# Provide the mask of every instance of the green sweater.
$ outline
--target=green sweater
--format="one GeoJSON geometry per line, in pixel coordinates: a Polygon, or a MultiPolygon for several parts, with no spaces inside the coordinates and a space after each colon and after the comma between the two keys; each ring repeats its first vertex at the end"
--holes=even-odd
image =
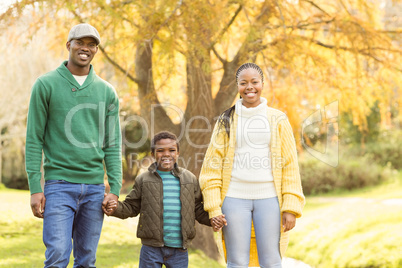
{"type": "Polygon", "coordinates": [[[119,118],[119,101],[113,86],[96,75],[91,64],[90,73],[81,87],[66,66],[66,60],[57,69],[38,78],[33,86],[30,100],[27,125],[26,146],[26,167],[31,195],[42,191],[40,183],[41,173],[42,149],[44,154],[44,180],[64,180],[72,183],[99,184],[104,183],[104,161],[110,187],[110,192],[118,196],[120,191],[122,178],[121,145],[121,138],[119,118]]]}

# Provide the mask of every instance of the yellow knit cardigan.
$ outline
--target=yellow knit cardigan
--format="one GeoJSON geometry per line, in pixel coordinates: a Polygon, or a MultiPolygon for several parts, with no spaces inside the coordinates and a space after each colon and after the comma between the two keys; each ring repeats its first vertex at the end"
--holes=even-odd
{"type": "MultiPolygon", "coordinates": [[[[267,114],[271,130],[271,163],[275,187],[278,197],[281,213],[285,212],[292,212],[297,218],[301,217],[305,201],[302,189],[298,164],[296,147],[292,129],[286,115],[281,111],[268,107],[267,114]]],[[[210,218],[223,214],[222,213],[221,207],[227,192],[231,178],[236,141],[236,132],[238,119],[238,115],[234,113],[230,128],[230,137],[228,137],[225,130],[216,123],[204,160],[199,179],[204,201],[204,208],[209,214],[210,218]]],[[[250,252],[250,266],[258,266],[258,257],[254,229],[252,229],[250,252]]],[[[289,239],[288,232],[284,233],[281,227],[280,248],[280,254],[283,257],[288,245],[289,239]]],[[[224,246],[224,240],[221,230],[217,237],[217,245],[222,255],[226,257],[224,246]]]]}

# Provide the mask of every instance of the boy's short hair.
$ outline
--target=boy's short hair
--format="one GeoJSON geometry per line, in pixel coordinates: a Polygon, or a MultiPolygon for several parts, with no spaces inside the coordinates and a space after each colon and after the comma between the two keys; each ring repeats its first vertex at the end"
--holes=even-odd
{"type": "Polygon", "coordinates": [[[154,135],[154,136],[151,141],[151,152],[154,153],[155,151],[155,146],[158,141],[164,139],[170,139],[175,141],[177,146],[177,150],[179,153],[179,145],[178,140],[176,135],[168,131],[162,131],[154,135]]]}

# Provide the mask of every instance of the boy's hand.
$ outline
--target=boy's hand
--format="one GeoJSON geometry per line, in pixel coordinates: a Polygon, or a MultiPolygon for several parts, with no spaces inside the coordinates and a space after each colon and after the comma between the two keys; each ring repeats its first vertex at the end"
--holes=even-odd
{"type": "Polygon", "coordinates": [[[227,222],[225,218],[225,215],[221,215],[214,217],[210,219],[210,221],[214,231],[216,232],[220,231],[223,227],[227,225],[227,222]]]}
{"type": "Polygon", "coordinates": [[[114,200],[110,200],[106,203],[108,204],[104,207],[103,208],[104,213],[108,216],[114,215],[113,214],[117,208],[118,202],[114,200]]]}
{"type": "Polygon", "coordinates": [[[117,196],[110,194],[113,197],[111,198],[106,198],[110,196],[109,195],[105,193],[105,198],[102,204],[102,209],[104,213],[108,216],[110,216],[114,213],[117,208],[118,203],[117,200],[117,196]]]}

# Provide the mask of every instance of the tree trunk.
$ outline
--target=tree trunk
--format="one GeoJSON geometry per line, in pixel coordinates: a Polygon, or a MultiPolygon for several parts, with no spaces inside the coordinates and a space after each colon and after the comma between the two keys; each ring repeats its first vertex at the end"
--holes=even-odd
{"type": "MultiPolygon", "coordinates": [[[[152,42],[145,42],[137,48],[135,69],[139,92],[141,117],[145,119],[149,129],[148,133],[150,137],[161,130],[167,130],[173,132],[179,137],[180,143],[180,158],[178,162],[179,165],[191,171],[198,177],[204,156],[205,151],[212,133],[214,112],[211,91],[211,76],[209,72],[205,72],[201,67],[203,65],[197,58],[189,59],[187,64],[188,100],[187,108],[183,114],[183,118],[181,124],[175,125],[166,113],[166,111],[157,98],[153,82],[152,69],[152,42]],[[200,129],[207,131],[200,133],[200,129]]],[[[217,247],[214,241],[212,229],[197,223],[196,227],[197,231],[197,235],[192,244],[193,247],[203,250],[208,257],[215,259],[219,258],[217,247]]],[[[210,65],[210,61],[204,64],[210,65]]]]}
{"type": "Polygon", "coordinates": [[[151,41],[145,41],[137,47],[135,62],[135,72],[137,80],[140,103],[140,116],[146,121],[148,130],[146,134],[151,137],[158,132],[162,130],[169,130],[175,133],[178,131],[178,126],[175,125],[167,114],[163,107],[158,100],[153,81],[152,56],[153,42],[151,41]]]}
{"type": "MultiPolygon", "coordinates": [[[[147,122],[150,130],[149,134],[150,138],[157,132],[164,130],[169,130],[178,136],[180,143],[180,156],[178,164],[194,173],[198,178],[201,168],[205,153],[208,146],[217,115],[229,108],[237,94],[237,90],[235,82],[235,72],[239,65],[247,61],[255,61],[257,53],[262,49],[260,35],[250,36],[250,42],[245,42],[231,62],[223,62],[224,72],[219,91],[214,100],[212,96],[211,73],[211,49],[206,45],[191,51],[187,51],[187,62],[186,66],[187,76],[187,93],[188,99],[185,111],[178,111],[182,116],[181,122],[176,126],[166,113],[166,109],[160,104],[154,87],[152,71],[152,41],[146,41],[141,45],[137,47],[135,69],[138,86],[141,109],[141,115],[147,122]]],[[[215,259],[219,258],[217,247],[214,241],[212,228],[197,224],[197,235],[192,243],[193,247],[203,250],[208,257],[215,259]]],[[[262,15],[268,13],[269,8],[264,8],[264,12],[256,19],[260,22],[267,18],[262,15]]],[[[208,29],[204,29],[203,34],[208,35],[208,29]]]]}
{"type": "MultiPolygon", "coordinates": [[[[207,50],[205,53],[208,57],[196,56],[192,55],[187,57],[187,88],[188,100],[184,118],[185,122],[181,127],[185,127],[184,135],[180,142],[180,154],[182,161],[181,165],[194,173],[198,177],[200,172],[206,149],[208,145],[214,124],[213,119],[215,113],[211,90],[211,77],[210,68],[211,64],[209,60],[209,53],[207,50]]],[[[192,247],[201,249],[209,257],[215,259],[219,259],[219,253],[213,236],[213,232],[211,228],[197,223],[197,234],[195,238],[192,242],[192,247]]]]}

